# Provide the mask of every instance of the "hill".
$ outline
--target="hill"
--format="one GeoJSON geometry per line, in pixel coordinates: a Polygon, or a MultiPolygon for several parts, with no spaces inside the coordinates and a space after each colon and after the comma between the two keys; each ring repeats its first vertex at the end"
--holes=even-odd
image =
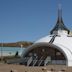
{"type": "Polygon", "coordinates": [[[20,42],[8,43],[0,43],[0,47],[3,47],[1,46],[6,47],[25,47],[25,48],[33,44],[33,42],[23,41],[18,41],[20,42]]]}

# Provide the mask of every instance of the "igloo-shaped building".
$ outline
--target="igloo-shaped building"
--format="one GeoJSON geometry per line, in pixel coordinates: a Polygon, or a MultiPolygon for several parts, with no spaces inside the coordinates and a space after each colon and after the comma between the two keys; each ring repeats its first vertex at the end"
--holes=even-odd
{"type": "Polygon", "coordinates": [[[58,17],[57,22],[54,28],[51,30],[50,35],[48,35],[38,40],[32,45],[28,48],[22,53],[22,58],[24,58],[24,61],[21,63],[28,66],[39,66],[54,65],[61,65],[72,66],[72,36],[70,35],[70,31],[64,24],[62,17],[62,10],[60,6],[59,5],[58,12],[58,17]]]}

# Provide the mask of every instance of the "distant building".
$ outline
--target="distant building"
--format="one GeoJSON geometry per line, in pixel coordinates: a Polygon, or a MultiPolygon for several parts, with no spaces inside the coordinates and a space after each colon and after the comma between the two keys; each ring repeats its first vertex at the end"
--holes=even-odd
{"type": "Polygon", "coordinates": [[[32,45],[30,47],[26,49],[26,51],[22,53],[22,58],[24,58],[24,61],[22,61],[22,64],[29,66],[40,66],[53,65],[57,65],[55,64],[60,65],[72,66],[72,33],[64,24],[62,17],[62,9],[60,5],[59,4],[58,13],[58,17],[57,22],[54,28],[50,31],[50,35],[48,35],[38,40],[32,45]]]}

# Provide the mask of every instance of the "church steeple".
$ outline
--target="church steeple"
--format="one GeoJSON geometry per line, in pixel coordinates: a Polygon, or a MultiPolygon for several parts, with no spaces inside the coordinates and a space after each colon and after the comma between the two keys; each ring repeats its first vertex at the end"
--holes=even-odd
{"type": "Polygon", "coordinates": [[[58,17],[57,22],[55,26],[51,31],[50,34],[59,34],[59,30],[60,32],[64,32],[65,31],[68,35],[69,31],[65,25],[64,24],[62,17],[62,9],[61,4],[58,4],[58,17]]]}

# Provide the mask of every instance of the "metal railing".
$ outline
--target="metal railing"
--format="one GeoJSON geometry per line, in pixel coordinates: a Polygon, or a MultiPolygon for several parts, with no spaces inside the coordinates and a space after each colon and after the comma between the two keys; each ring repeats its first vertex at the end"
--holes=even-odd
{"type": "Polygon", "coordinates": [[[29,66],[31,63],[31,66],[36,66],[34,65],[39,66],[44,65],[42,66],[51,65],[66,65],[66,60],[51,60],[45,59],[47,60],[41,60],[43,59],[37,60],[36,58],[34,61],[32,57],[28,58],[30,59],[27,58],[27,61],[25,58],[24,62],[28,63],[25,65],[29,66]]]}

